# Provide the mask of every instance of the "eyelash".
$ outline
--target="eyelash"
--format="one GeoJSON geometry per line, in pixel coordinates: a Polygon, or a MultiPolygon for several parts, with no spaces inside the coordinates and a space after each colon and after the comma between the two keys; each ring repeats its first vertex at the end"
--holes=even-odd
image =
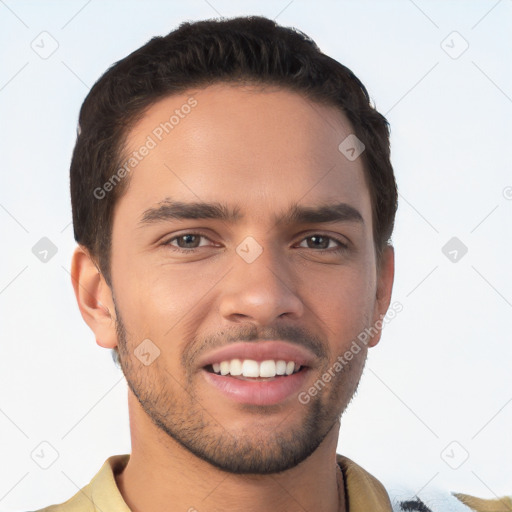
{"type": "MultiPolygon", "coordinates": [[[[174,246],[171,245],[171,242],[183,237],[190,235],[199,236],[211,241],[204,233],[191,231],[182,234],[174,237],[161,244],[170,248],[174,252],[191,254],[202,247],[198,247],[187,249],[185,249],[174,246]]],[[[315,232],[301,239],[301,242],[305,240],[314,236],[320,236],[334,241],[340,245],[335,249],[319,249],[314,252],[320,252],[320,253],[324,252],[331,253],[340,253],[345,252],[348,248],[348,246],[340,240],[336,238],[329,235],[324,234],[320,232],[315,232]]]]}

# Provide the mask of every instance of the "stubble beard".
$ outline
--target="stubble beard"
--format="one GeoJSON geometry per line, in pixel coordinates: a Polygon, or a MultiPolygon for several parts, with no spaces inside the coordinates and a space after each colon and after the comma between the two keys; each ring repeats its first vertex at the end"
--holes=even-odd
{"type": "Polygon", "coordinates": [[[207,410],[215,405],[201,403],[194,393],[194,387],[190,381],[181,384],[164,368],[154,363],[148,367],[140,364],[133,354],[134,345],[129,343],[125,326],[116,306],[116,328],[118,337],[119,363],[130,389],[154,425],[198,458],[227,473],[260,475],[280,473],[296,466],[310,456],[319,446],[333,428],[338,428],[341,416],[355,394],[366,359],[366,354],[359,370],[354,364],[355,359],[346,366],[341,374],[331,381],[332,385],[319,392],[305,407],[306,412],[301,421],[295,422],[291,414],[278,425],[269,429],[264,417],[260,423],[257,418],[266,412],[265,406],[244,406],[243,410],[255,415],[254,428],[250,431],[231,431],[214,417],[215,413],[207,410]],[[359,372],[355,384],[351,376],[354,371],[359,372]],[[347,390],[347,385],[352,382],[352,390],[347,390]]]}

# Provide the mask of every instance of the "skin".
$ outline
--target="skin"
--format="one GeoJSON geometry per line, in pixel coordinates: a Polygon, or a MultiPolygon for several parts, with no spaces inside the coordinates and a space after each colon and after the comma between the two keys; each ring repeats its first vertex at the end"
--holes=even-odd
{"type": "Polygon", "coordinates": [[[295,394],[275,406],[252,406],[227,399],[207,382],[197,361],[209,350],[237,340],[281,339],[317,350],[303,389],[311,387],[362,331],[383,317],[389,307],[394,273],[393,247],[386,247],[380,265],[376,262],[370,197],[361,157],[351,163],[337,147],[353,131],[347,119],[338,109],[312,102],[289,90],[218,84],[166,98],[153,105],[132,129],[127,140],[127,152],[138,150],[155,128],[193,95],[198,105],[132,170],[128,190],[115,206],[111,258],[112,291],[86,249],[78,245],[72,259],[72,279],[80,311],[102,348],[119,347],[122,368],[127,380],[132,450],[128,466],[115,478],[125,500],[133,511],[248,511],[345,510],[343,487],[339,497],[335,461],[340,417],[356,391],[369,348],[379,343],[380,332],[307,404],[300,403],[295,394]],[[185,202],[216,201],[238,209],[244,218],[233,223],[215,219],[171,220],[139,226],[143,212],[168,198],[185,202]],[[299,224],[276,223],[273,216],[285,212],[293,202],[308,206],[344,201],[359,211],[364,221],[299,224]],[[134,356],[135,348],[148,337],[160,349],[160,355],[147,367],[134,356]],[[235,250],[250,235],[264,250],[252,263],[247,263],[235,250]],[[199,229],[206,238],[184,239],[174,238],[199,229]],[[336,239],[346,244],[347,248],[338,253],[336,239]],[[172,248],[193,249],[190,253],[173,252],[172,248]]]}

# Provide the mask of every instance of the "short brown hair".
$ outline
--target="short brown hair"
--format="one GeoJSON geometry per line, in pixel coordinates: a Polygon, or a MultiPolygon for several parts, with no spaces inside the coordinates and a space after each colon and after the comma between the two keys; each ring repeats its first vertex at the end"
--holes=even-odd
{"type": "Polygon", "coordinates": [[[313,40],[296,29],[283,27],[264,17],[251,16],[228,19],[186,22],[164,37],[155,37],[143,46],[109,68],[91,89],[80,110],[78,134],[70,169],[71,198],[75,241],[87,248],[97,263],[107,283],[111,286],[110,257],[114,206],[129,184],[125,178],[102,199],[92,193],[111,179],[122,162],[124,144],[129,131],[151,105],[162,98],[200,86],[223,82],[240,82],[278,86],[297,92],[314,101],[337,107],[347,116],[357,137],[366,146],[362,156],[372,204],[373,234],[378,260],[392,235],[397,204],[397,188],[390,159],[389,128],[387,120],[371,104],[367,90],[358,78],[348,68],[321,52],[313,40]]]}

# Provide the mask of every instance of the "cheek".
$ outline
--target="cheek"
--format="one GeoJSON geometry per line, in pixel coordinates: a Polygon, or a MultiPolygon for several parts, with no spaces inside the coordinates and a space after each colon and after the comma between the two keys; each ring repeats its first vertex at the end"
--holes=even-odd
{"type": "Polygon", "coordinates": [[[139,270],[134,264],[127,278],[120,280],[119,293],[121,298],[119,308],[128,332],[128,343],[133,348],[142,340],[148,338],[154,342],[160,350],[159,364],[170,370],[175,378],[181,379],[182,365],[182,355],[190,341],[197,335],[197,331],[211,312],[215,310],[214,295],[208,293],[219,279],[219,272],[206,274],[193,270],[180,271],[165,265],[146,265],[151,271],[139,270]]]}
{"type": "Polygon", "coordinates": [[[355,267],[330,279],[325,293],[319,293],[316,299],[317,303],[315,309],[324,322],[330,328],[325,332],[333,341],[335,351],[340,352],[355,339],[360,332],[371,323],[375,301],[375,279],[369,269],[355,267]]]}
{"type": "Polygon", "coordinates": [[[158,324],[164,332],[176,322],[177,318],[187,314],[199,303],[213,283],[216,276],[202,276],[193,266],[185,265],[181,267],[163,264],[142,255],[136,255],[132,258],[128,258],[123,262],[121,257],[119,268],[126,268],[124,275],[119,274],[115,288],[121,290],[124,304],[132,312],[132,318],[143,321],[145,317],[154,321],[159,320],[158,324]]]}

